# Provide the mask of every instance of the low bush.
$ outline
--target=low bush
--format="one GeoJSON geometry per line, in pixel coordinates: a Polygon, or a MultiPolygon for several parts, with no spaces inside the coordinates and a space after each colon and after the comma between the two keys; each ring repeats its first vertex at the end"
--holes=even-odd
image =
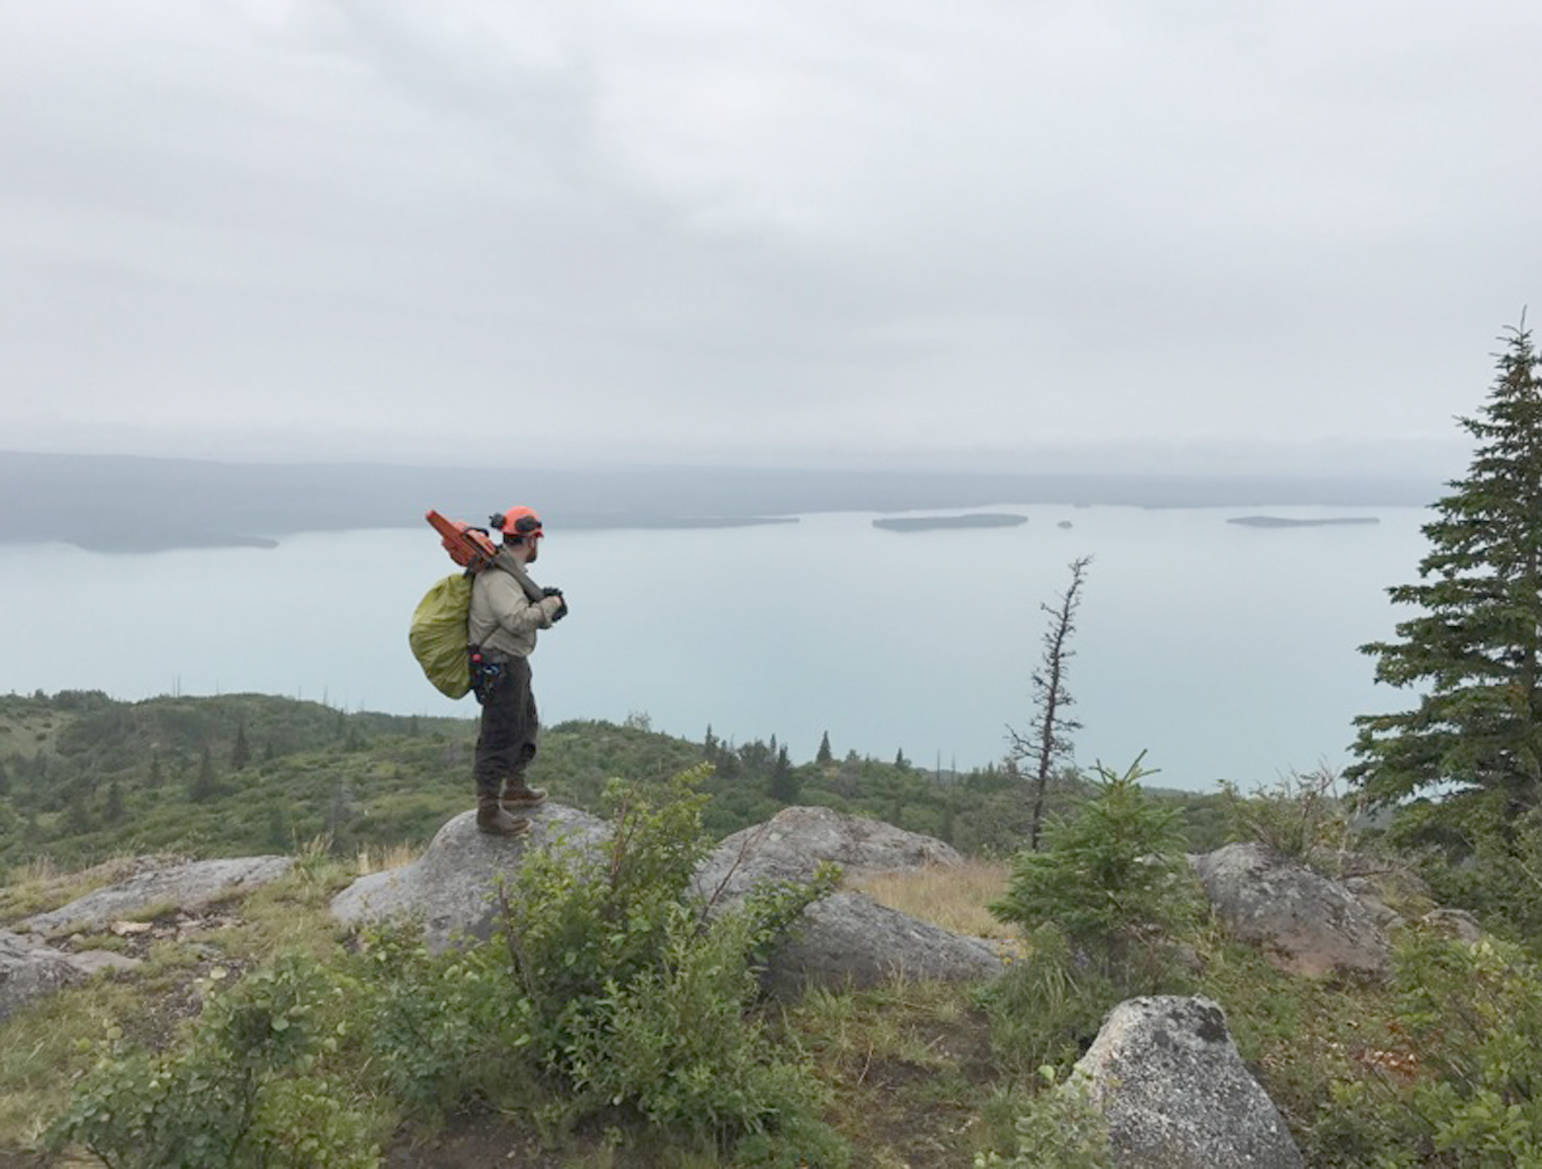
{"type": "Polygon", "coordinates": [[[1504,800],[1484,793],[1439,805],[1419,800],[1400,810],[1392,835],[1395,843],[1419,857],[1418,870],[1439,903],[1469,909],[1478,915],[1489,929],[1538,953],[1542,948],[1542,807],[1516,815],[1504,800]]]}
{"type": "Polygon", "coordinates": [[[1402,943],[1395,956],[1397,1041],[1385,1048],[1365,1048],[1356,1054],[1361,1073],[1337,1081],[1311,1132],[1316,1164],[1401,1169],[1428,1166],[1468,1169],[1539,1169],[1542,1165],[1542,970],[1517,946],[1489,939],[1465,945],[1419,930],[1402,943]]]}
{"type": "Polygon", "coordinates": [[[975,1157],[975,1169],[1113,1169],[1114,1163],[1104,1117],[1091,1099],[1086,1081],[1073,1078],[1057,1083],[1057,1072],[1047,1065],[1039,1071],[1044,1086],[1016,1121],[1017,1154],[1006,1159],[995,1153],[980,1154],[975,1157]]]}
{"type": "Polygon", "coordinates": [[[328,1078],[325,1056],[337,1050],[348,1029],[339,1006],[345,992],[314,962],[293,956],[252,974],[211,1001],[186,1042],[161,1055],[119,1049],[114,1043],[78,1086],[68,1110],[52,1124],[44,1143],[55,1150],[73,1142],[84,1146],[110,1169],[265,1169],[359,1169],[377,1164],[371,1117],[344,1083],[328,1078]]]}
{"type": "Polygon", "coordinates": [[[513,883],[501,893],[497,928],[489,943],[434,957],[401,935],[377,937],[369,952],[379,1025],[374,1028],[375,1060],[395,1096],[429,1114],[480,1100],[513,1109],[543,1099],[539,1120],[566,1127],[588,1118],[634,1120],[669,1129],[685,1141],[726,1150],[748,1137],[775,1133],[778,1148],[804,1138],[825,1149],[840,1145],[816,1120],[822,1094],[804,1059],[771,1044],[755,1012],[755,965],[810,901],[829,889],[833,873],[808,886],[765,888],[740,908],[711,917],[691,894],[690,879],[708,845],[701,833],[700,773],[691,771],[661,790],[615,785],[608,795],[615,832],[605,850],[588,854],[560,846],[527,852],[513,883]]]}
{"type": "Polygon", "coordinates": [[[1349,849],[1354,839],[1355,809],[1340,795],[1340,777],[1333,769],[1324,766],[1310,773],[1293,773],[1268,786],[1258,788],[1245,797],[1231,781],[1221,781],[1230,837],[1236,840],[1258,841],[1285,855],[1320,868],[1332,869],[1331,858],[1349,849]]]}

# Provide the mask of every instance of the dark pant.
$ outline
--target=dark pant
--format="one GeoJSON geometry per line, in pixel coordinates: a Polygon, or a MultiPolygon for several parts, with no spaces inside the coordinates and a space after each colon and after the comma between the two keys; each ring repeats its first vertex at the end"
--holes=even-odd
{"type": "Polygon", "coordinates": [[[525,787],[524,772],[536,753],[538,717],[531,686],[531,672],[528,660],[523,657],[511,657],[503,666],[503,674],[482,705],[481,723],[475,751],[474,777],[479,795],[499,795],[501,781],[508,777],[513,788],[525,787]]]}

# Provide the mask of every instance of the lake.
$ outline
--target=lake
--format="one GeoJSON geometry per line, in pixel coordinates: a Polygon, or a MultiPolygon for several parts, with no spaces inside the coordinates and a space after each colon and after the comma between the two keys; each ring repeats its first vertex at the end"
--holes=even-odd
{"type": "MultiPolygon", "coordinates": [[[[573,614],[542,637],[533,665],[544,722],[646,713],[655,728],[699,740],[708,723],[725,740],[778,735],[797,760],[811,758],[825,729],[835,749],[965,768],[1002,757],[1006,724],[1029,729],[1030,683],[1047,617],[1038,608],[1065,588],[1071,558],[1092,555],[1070,667],[1078,762],[1126,766],[1143,748],[1162,785],[1206,789],[1225,777],[1251,787],[1294,769],[1345,762],[1353,715],[1403,706],[1408,696],[1372,684],[1373,662],[1354,647],[1391,634],[1395,615],[1382,590],[1415,578],[1423,509],[1256,508],[1295,519],[1379,515],[1380,525],[1253,529],[1225,522],[1242,509],[1153,510],[1004,505],[1030,518],[1024,526],[899,533],[874,529],[871,514],[817,514],[793,524],[735,529],[551,533],[534,577],[565,588],[573,614]]],[[[426,525],[420,530],[373,530],[285,538],[277,549],[221,549],[104,556],[61,545],[0,545],[0,605],[7,614],[0,690],[95,688],[129,700],[163,693],[270,692],[395,713],[476,713],[473,700],[446,701],[425,682],[406,646],[406,622],[425,588],[453,568],[426,525]]]]}

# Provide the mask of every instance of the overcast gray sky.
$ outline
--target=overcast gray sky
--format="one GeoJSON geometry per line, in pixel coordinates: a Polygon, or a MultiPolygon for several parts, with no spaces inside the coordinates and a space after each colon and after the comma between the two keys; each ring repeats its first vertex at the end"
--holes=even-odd
{"type": "Polygon", "coordinates": [[[1542,8],[1521,0],[1217,3],[1186,1],[663,0],[532,4],[507,0],[0,1],[0,448],[439,460],[472,442],[556,459],[1012,462],[1019,451],[1095,440],[1216,455],[1306,444],[1319,462],[1439,448],[1487,387],[1493,336],[1542,290],[1542,154],[1536,143],[1542,8]]]}

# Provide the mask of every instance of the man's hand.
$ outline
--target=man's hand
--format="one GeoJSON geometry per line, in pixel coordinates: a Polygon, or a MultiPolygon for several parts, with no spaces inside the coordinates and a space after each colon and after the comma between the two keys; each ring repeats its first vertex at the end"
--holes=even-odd
{"type": "Polygon", "coordinates": [[[556,611],[551,614],[551,620],[554,625],[569,613],[568,607],[561,589],[548,586],[542,589],[545,598],[555,597],[559,599],[560,604],[556,611]]]}

